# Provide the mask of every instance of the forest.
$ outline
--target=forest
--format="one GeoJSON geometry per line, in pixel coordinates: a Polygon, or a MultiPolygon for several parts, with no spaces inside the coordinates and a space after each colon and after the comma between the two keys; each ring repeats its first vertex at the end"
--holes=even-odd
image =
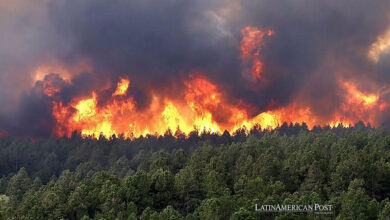
{"type": "Polygon", "coordinates": [[[274,130],[263,130],[257,126],[249,130],[243,128],[231,134],[226,132],[220,135],[206,132],[200,133],[196,131],[186,135],[178,131],[174,134],[168,130],[163,136],[149,135],[133,139],[113,136],[109,139],[103,138],[82,137],[76,132],[70,137],[32,138],[8,136],[0,138],[0,219],[140,219],[144,220],[187,219],[356,219],[390,219],[390,130],[386,128],[373,128],[360,122],[348,128],[315,127],[309,131],[305,124],[284,124],[274,130]],[[254,209],[256,204],[284,205],[293,204],[325,204],[333,206],[331,214],[320,214],[313,212],[259,212],[254,209]]]}

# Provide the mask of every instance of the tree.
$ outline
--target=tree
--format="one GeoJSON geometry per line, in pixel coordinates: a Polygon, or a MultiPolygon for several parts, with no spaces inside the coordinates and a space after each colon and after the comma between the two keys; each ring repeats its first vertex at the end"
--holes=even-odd
{"type": "Polygon", "coordinates": [[[173,190],[174,178],[170,171],[168,170],[159,169],[154,173],[152,174],[151,181],[151,193],[153,193],[153,206],[158,209],[162,208],[167,206],[173,195],[173,190]]]}
{"type": "Polygon", "coordinates": [[[360,179],[354,179],[350,184],[348,188],[348,192],[343,192],[341,195],[341,209],[337,219],[365,219],[376,218],[375,214],[370,211],[377,206],[375,200],[370,202],[370,198],[365,194],[365,190],[361,187],[364,185],[364,181],[360,179]]]}
{"type": "Polygon", "coordinates": [[[159,217],[160,219],[173,220],[179,220],[183,219],[183,216],[171,206],[167,206],[160,214],[159,217]]]}
{"type": "Polygon", "coordinates": [[[7,193],[15,200],[20,201],[22,198],[24,193],[30,188],[31,184],[31,180],[27,173],[26,169],[23,166],[18,172],[18,173],[11,178],[9,182],[8,187],[7,193]]]}

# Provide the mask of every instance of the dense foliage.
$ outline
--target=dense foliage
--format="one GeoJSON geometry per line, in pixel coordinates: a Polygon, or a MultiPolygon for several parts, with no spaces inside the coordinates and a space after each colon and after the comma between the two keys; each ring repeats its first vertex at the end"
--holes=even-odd
{"type": "Polygon", "coordinates": [[[132,140],[114,137],[109,140],[103,138],[97,139],[88,138],[84,139],[75,133],[71,138],[30,139],[11,137],[0,138],[0,195],[0,214],[2,219],[183,219],[265,219],[291,219],[295,218],[308,219],[328,219],[332,217],[340,219],[390,219],[390,132],[386,129],[373,129],[360,123],[351,128],[316,128],[309,132],[305,126],[294,125],[284,125],[275,131],[265,132],[253,128],[247,136],[245,130],[241,130],[232,135],[226,132],[222,135],[206,134],[199,135],[195,132],[186,137],[179,132],[173,135],[169,132],[163,137],[148,136],[132,140]],[[255,204],[315,204],[333,204],[334,210],[331,215],[320,215],[313,213],[271,213],[255,212],[255,204]]]}

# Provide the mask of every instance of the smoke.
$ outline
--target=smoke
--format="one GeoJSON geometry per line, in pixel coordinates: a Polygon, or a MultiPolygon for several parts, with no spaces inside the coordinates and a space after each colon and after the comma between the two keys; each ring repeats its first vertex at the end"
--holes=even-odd
{"type": "Polygon", "coordinates": [[[54,98],[68,103],[75,97],[90,95],[90,91],[115,85],[121,76],[131,79],[130,93],[134,96],[137,106],[140,110],[149,108],[154,91],[177,99],[182,96],[184,84],[180,83],[194,72],[202,73],[226,92],[230,104],[247,107],[252,117],[264,111],[286,106],[293,101],[311,108],[313,114],[325,118],[340,110],[345,93],[338,83],[340,79],[353,81],[363,90],[369,92],[382,92],[381,99],[389,101],[388,89],[390,65],[386,54],[382,55],[376,64],[366,58],[371,45],[390,27],[389,19],[390,5],[388,1],[382,0],[373,3],[363,0],[339,0],[323,1],[301,0],[289,1],[259,0],[242,0],[182,1],[178,0],[156,1],[147,0],[141,1],[72,0],[62,1],[41,0],[32,2],[0,0],[0,28],[2,32],[0,44],[0,128],[18,134],[32,136],[50,136],[53,125],[50,107],[53,97],[42,96],[42,86],[49,81],[56,81],[62,91],[54,98]],[[273,30],[274,34],[266,38],[258,57],[263,62],[262,79],[255,81],[243,76],[243,65],[240,55],[241,30],[247,26],[252,26],[264,30],[273,30]],[[49,69],[44,74],[55,73],[36,82],[36,70],[43,66],[49,66],[54,64],[62,68],[49,69]]]}

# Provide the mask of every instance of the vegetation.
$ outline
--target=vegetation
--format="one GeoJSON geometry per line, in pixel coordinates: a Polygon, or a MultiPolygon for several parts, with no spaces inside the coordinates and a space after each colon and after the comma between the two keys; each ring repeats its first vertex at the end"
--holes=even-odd
{"type": "Polygon", "coordinates": [[[179,132],[173,135],[169,131],[162,137],[149,136],[130,140],[115,136],[109,140],[102,137],[98,139],[82,138],[75,133],[71,138],[28,139],[13,137],[3,137],[0,142],[0,219],[190,219],[296,219],[327,219],[331,217],[339,219],[390,219],[390,132],[385,128],[373,129],[360,123],[350,128],[318,128],[308,131],[305,125],[284,125],[273,131],[261,131],[258,127],[249,131],[241,130],[231,135],[226,132],[221,136],[206,133],[198,135],[195,131],[187,137],[179,132]],[[315,204],[313,203],[334,205],[332,215],[319,215],[313,212],[305,213],[288,212],[276,213],[255,212],[255,204],[315,204]]]}

